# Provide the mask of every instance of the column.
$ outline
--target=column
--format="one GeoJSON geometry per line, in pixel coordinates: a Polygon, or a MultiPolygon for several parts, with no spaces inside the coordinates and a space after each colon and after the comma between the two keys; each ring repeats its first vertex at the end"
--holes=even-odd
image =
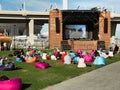
{"type": "Polygon", "coordinates": [[[31,19],[28,25],[29,27],[29,31],[28,42],[30,42],[32,46],[34,43],[34,21],[35,20],[31,19]]]}

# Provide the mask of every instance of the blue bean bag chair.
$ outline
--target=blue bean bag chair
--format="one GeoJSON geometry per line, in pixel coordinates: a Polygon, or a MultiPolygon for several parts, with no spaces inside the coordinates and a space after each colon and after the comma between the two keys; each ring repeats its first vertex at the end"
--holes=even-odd
{"type": "Polygon", "coordinates": [[[76,57],[76,55],[73,51],[72,53],[71,51],[70,56],[72,58],[76,57]]]}
{"type": "Polygon", "coordinates": [[[16,62],[22,62],[22,59],[18,57],[16,57],[16,62]]]}
{"type": "Polygon", "coordinates": [[[15,66],[13,62],[9,62],[8,65],[4,65],[0,66],[0,70],[7,71],[16,69],[15,68],[15,66]]]}
{"type": "Polygon", "coordinates": [[[106,59],[102,56],[99,56],[95,57],[95,59],[93,63],[93,64],[98,66],[105,65],[106,65],[106,59]]]}
{"type": "Polygon", "coordinates": [[[80,57],[76,56],[75,58],[74,56],[73,62],[77,63],[79,61],[80,57]]]}

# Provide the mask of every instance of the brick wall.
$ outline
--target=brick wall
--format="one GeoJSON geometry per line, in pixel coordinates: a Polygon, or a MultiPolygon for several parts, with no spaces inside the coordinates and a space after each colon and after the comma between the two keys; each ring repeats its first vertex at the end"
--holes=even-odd
{"type": "Polygon", "coordinates": [[[110,45],[110,39],[111,33],[111,29],[110,16],[110,12],[109,11],[105,12],[107,11],[101,11],[101,13],[99,19],[99,32],[101,39],[100,37],[99,41],[105,41],[105,45],[106,49],[108,49],[110,45]],[[108,26],[107,29],[107,33],[104,33],[104,27],[105,27],[107,27],[105,26],[104,25],[105,18],[107,18],[108,22],[107,24],[109,25],[106,25],[108,26]]]}

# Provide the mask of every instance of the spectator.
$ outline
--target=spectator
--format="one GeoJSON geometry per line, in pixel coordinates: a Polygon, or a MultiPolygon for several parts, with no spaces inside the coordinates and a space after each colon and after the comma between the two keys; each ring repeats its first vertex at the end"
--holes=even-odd
{"type": "Polygon", "coordinates": [[[69,53],[67,51],[67,54],[64,58],[64,64],[71,64],[71,60],[72,61],[69,53]]]}
{"type": "Polygon", "coordinates": [[[7,50],[7,43],[5,41],[3,44],[4,50],[7,50]]]}
{"type": "Polygon", "coordinates": [[[113,52],[114,55],[118,53],[119,48],[116,44],[113,52]]]}

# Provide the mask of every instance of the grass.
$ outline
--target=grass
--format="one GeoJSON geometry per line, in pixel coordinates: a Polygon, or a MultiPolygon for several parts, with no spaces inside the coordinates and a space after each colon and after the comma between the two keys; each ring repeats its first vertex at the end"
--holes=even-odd
{"type": "MultiPolygon", "coordinates": [[[[23,62],[17,62],[15,61],[15,57],[8,57],[8,54],[12,54],[14,52],[12,51],[2,51],[1,53],[0,51],[0,56],[6,56],[10,59],[15,62],[16,70],[8,71],[0,71],[0,75],[3,76],[1,75],[6,75],[7,77],[12,78],[17,77],[22,79],[22,90],[39,90],[49,86],[52,85],[59,83],[65,80],[67,80],[74,77],[78,76],[96,69],[101,67],[103,66],[95,66],[91,63],[89,63],[89,66],[85,68],[77,68],[77,64],[67,65],[60,64],[62,65],[60,65],[56,63],[60,61],[61,60],[53,61],[47,60],[45,61],[49,63],[51,67],[48,68],[43,70],[39,69],[36,69],[33,62],[32,64],[31,64],[23,62]]],[[[107,65],[113,63],[117,61],[120,61],[120,55],[118,55],[120,54],[116,55],[112,58],[109,58],[105,61],[107,61],[107,65]]],[[[39,59],[37,59],[41,61],[43,60],[39,59]]]]}

